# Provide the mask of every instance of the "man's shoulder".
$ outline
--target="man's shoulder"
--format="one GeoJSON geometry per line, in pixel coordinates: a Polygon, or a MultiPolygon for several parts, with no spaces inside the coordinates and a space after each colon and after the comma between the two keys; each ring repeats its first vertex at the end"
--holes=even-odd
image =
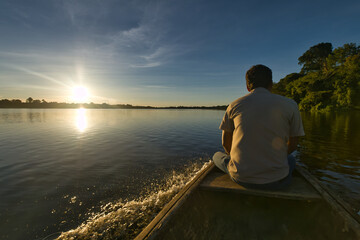
{"type": "Polygon", "coordinates": [[[247,99],[251,96],[251,93],[245,95],[241,97],[240,97],[233,101],[229,104],[229,108],[232,108],[238,105],[247,99]]]}
{"type": "MultiPolygon", "coordinates": [[[[284,107],[290,108],[295,109],[293,108],[298,108],[297,104],[293,99],[287,98],[287,97],[272,93],[268,94],[266,94],[266,99],[263,99],[263,101],[268,101],[273,103],[277,105],[281,105],[284,107]]],[[[238,98],[229,104],[228,108],[228,112],[229,111],[240,106],[240,105],[247,104],[247,102],[251,102],[253,101],[258,102],[258,98],[263,98],[263,96],[249,93],[249,94],[243,96],[238,98]]]]}
{"type": "Polygon", "coordinates": [[[284,96],[272,93],[272,96],[278,100],[279,101],[283,102],[283,103],[288,105],[292,107],[297,107],[297,103],[294,100],[284,96]]]}

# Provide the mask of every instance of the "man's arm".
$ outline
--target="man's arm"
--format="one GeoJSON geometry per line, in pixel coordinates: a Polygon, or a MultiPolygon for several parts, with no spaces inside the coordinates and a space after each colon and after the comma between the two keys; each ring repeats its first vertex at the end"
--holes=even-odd
{"type": "Polygon", "coordinates": [[[232,143],[233,132],[231,131],[232,132],[228,131],[224,131],[223,129],[222,134],[222,146],[223,146],[226,153],[230,155],[230,154],[232,143]]]}
{"type": "Polygon", "coordinates": [[[287,144],[288,148],[288,152],[287,153],[289,154],[296,150],[297,148],[298,141],[298,137],[290,137],[288,142],[287,144]]]}

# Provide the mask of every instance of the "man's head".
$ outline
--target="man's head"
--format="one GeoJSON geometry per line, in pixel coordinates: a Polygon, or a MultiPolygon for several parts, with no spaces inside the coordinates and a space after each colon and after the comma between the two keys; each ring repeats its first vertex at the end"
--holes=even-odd
{"type": "Polygon", "coordinates": [[[271,69],[263,65],[260,64],[258,65],[253,66],[247,71],[246,76],[247,90],[251,91],[256,88],[261,87],[265,88],[270,90],[272,86],[272,73],[271,69]]]}

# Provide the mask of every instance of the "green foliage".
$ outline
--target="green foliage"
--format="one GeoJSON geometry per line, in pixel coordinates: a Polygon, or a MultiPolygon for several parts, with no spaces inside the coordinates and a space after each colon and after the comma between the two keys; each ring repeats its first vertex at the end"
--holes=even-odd
{"type": "Polygon", "coordinates": [[[346,62],[346,60],[348,57],[356,55],[360,53],[360,47],[356,47],[356,44],[352,43],[348,44],[344,44],[344,46],[336,49],[330,54],[326,60],[327,68],[332,69],[333,69],[342,65],[346,62]]]}
{"type": "Polygon", "coordinates": [[[288,75],[273,86],[273,92],[282,95],[289,97],[295,100],[299,105],[300,110],[321,112],[335,110],[360,109],[360,48],[353,43],[346,44],[342,47],[337,48],[331,51],[332,47],[331,43],[321,43],[312,47],[299,58],[299,62],[303,67],[300,73],[293,73],[288,75]]]}
{"type": "Polygon", "coordinates": [[[318,91],[314,92],[312,91],[305,95],[305,96],[302,100],[299,105],[299,109],[301,110],[305,110],[316,111],[316,112],[321,111],[326,111],[332,109],[331,105],[329,105],[330,101],[331,101],[330,98],[332,94],[332,91],[318,91]]]}
{"type": "MultiPolygon", "coordinates": [[[[286,91],[286,86],[292,82],[303,76],[303,74],[296,73],[292,73],[288,75],[285,78],[281,79],[278,83],[273,85],[273,90],[272,88],[273,93],[277,94],[281,94],[280,95],[286,91]]],[[[284,94],[287,95],[289,94],[284,94]]]]}
{"type": "Polygon", "coordinates": [[[326,59],[332,52],[332,44],[330,43],[320,43],[307,50],[302,56],[298,57],[299,65],[303,65],[301,72],[306,73],[312,71],[318,71],[323,69],[326,65],[326,59]]]}

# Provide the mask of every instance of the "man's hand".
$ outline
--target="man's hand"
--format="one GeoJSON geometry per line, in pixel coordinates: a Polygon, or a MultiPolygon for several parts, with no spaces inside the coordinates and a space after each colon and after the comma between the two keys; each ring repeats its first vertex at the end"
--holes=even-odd
{"type": "Polygon", "coordinates": [[[226,153],[230,155],[230,154],[232,143],[233,132],[225,131],[223,131],[222,134],[222,146],[223,146],[226,153]]]}
{"type": "Polygon", "coordinates": [[[288,152],[287,153],[289,154],[296,150],[297,149],[298,141],[298,137],[290,137],[288,142],[287,144],[288,148],[288,152]]]}

